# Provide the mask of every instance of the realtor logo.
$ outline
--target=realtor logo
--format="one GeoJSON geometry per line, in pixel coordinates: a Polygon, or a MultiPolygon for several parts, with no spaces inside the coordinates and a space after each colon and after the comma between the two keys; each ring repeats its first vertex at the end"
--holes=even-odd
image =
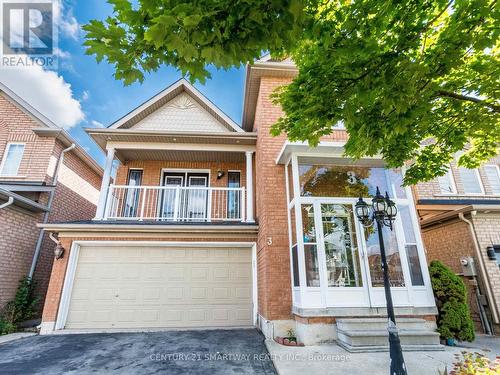
{"type": "Polygon", "coordinates": [[[57,32],[54,20],[55,8],[58,4],[58,0],[0,0],[1,8],[1,19],[2,23],[1,32],[2,40],[1,61],[1,67],[20,67],[34,65],[39,65],[50,68],[54,68],[56,60],[54,53],[56,46],[56,41],[57,32]]]}

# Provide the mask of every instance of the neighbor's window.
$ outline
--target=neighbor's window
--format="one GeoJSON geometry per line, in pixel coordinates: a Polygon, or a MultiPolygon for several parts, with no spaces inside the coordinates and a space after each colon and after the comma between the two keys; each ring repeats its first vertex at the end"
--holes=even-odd
{"type": "Polygon", "coordinates": [[[498,166],[496,165],[487,165],[483,167],[491,189],[492,194],[500,194],[500,170],[498,166]]]}
{"type": "Polygon", "coordinates": [[[438,180],[441,194],[455,194],[456,190],[451,169],[448,169],[448,170],[445,175],[438,177],[438,180]]]}
{"type": "Polygon", "coordinates": [[[3,160],[0,169],[0,176],[17,176],[22,159],[24,151],[25,145],[17,143],[9,143],[6,148],[3,160]]]}
{"type": "Polygon", "coordinates": [[[464,189],[464,193],[469,194],[482,194],[483,192],[479,174],[476,169],[468,169],[460,166],[459,171],[462,183],[464,189]]]}

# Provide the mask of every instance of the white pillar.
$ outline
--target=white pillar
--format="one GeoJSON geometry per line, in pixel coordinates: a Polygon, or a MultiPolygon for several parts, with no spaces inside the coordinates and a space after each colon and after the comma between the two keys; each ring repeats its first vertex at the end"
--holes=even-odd
{"type": "Polygon", "coordinates": [[[104,218],[104,214],[108,192],[108,190],[111,178],[111,173],[115,154],[115,150],[116,149],[112,148],[107,150],[107,155],[104,172],[102,180],[100,192],[99,199],[97,207],[95,220],[101,220],[104,218]]]}
{"type": "Polygon", "coordinates": [[[247,204],[246,209],[247,217],[246,222],[255,222],[254,217],[254,206],[253,199],[254,201],[253,184],[253,157],[254,151],[246,151],[246,180],[247,200],[246,204],[247,204]]]}

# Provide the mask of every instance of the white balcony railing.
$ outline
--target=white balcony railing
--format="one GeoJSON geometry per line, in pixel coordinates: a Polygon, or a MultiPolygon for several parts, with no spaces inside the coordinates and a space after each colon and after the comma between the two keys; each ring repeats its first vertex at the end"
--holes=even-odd
{"type": "Polygon", "coordinates": [[[139,186],[120,186],[110,185],[105,210],[105,220],[137,220],[209,222],[218,222],[229,221],[240,222],[245,221],[245,188],[191,187],[139,186]]]}

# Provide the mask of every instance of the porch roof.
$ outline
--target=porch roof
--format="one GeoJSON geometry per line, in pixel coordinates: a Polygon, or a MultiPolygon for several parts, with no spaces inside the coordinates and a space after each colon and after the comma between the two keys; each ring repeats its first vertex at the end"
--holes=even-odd
{"type": "Polygon", "coordinates": [[[301,162],[313,164],[318,163],[323,163],[327,157],[330,162],[337,162],[342,165],[351,164],[355,164],[359,166],[379,166],[383,167],[385,163],[381,157],[377,155],[359,160],[355,160],[344,156],[344,150],[345,142],[322,142],[315,147],[311,147],[307,142],[294,142],[286,141],[283,146],[279,155],[276,160],[276,164],[286,164],[294,154],[299,156],[301,162]]]}
{"type": "Polygon", "coordinates": [[[148,160],[201,161],[224,161],[228,162],[239,161],[244,161],[244,151],[254,151],[257,137],[256,133],[239,132],[223,133],[166,132],[154,130],[104,129],[86,128],[85,130],[101,149],[115,148],[117,158],[122,161],[131,160],[148,160]]]}

